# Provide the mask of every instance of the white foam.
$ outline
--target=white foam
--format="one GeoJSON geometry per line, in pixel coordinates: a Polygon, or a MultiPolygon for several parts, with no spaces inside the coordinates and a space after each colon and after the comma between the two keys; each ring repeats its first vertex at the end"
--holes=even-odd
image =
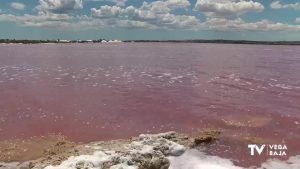
{"type": "Polygon", "coordinates": [[[300,169],[300,155],[291,157],[286,161],[281,161],[277,159],[270,159],[261,165],[261,167],[257,169],[300,169]]]}
{"type": "Polygon", "coordinates": [[[230,160],[221,158],[216,156],[212,156],[206,155],[206,154],[199,151],[195,150],[192,149],[185,152],[182,156],[176,157],[169,157],[171,164],[169,168],[170,169],[242,169],[241,167],[235,166],[234,165],[230,160]]]}
{"type": "Polygon", "coordinates": [[[296,87],[284,84],[273,84],[269,83],[269,86],[273,87],[277,87],[283,89],[290,90],[294,88],[296,88],[296,87]]]}
{"type": "Polygon", "coordinates": [[[164,76],[171,76],[173,74],[169,73],[163,73],[164,76]]]}
{"type": "Polygon", "coordinates": [[[171,164],[169,168],[170,169],[300,169],[300,155],[291,157],[286,161],[281,161],[277,159],[270,159],[266,162],[262,163],[260,167],[253,167],[245,168],[238,166],[234,165],[232,161],[228,159],[226,159],[216,156],[211,156],[199,151],[193,149],[187,151],[182,155],[178,157],[169,157],[171,164]]]}

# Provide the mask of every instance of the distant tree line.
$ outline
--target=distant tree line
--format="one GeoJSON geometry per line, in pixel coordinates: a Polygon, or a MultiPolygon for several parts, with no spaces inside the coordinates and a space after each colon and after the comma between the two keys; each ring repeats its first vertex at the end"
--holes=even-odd
{"type": "Polygon", "coordinates": [[[0,39],[0,43],[17,43],[30,44],[45,43],[56,43],[59,41],[55,40],[24,40],[8,39],[0,39]]]}
{"type": "Polygon", "coordinates": [[[88,42],[97,43],[101,42],[106,39],[89,40],[60,40],[61,39],[53,40],[24,40],[8,39],[0,39],[0,43],[14,43],[31,44],[48,43],[90,43],[88,42]]]}

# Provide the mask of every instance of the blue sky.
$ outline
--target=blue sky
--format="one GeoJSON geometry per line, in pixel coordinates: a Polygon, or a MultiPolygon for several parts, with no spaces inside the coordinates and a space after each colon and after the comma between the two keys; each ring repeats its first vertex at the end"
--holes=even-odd
{"type": "Polygon", "coordinates": [[[99,38],[128,40],[135,39],[155,39],[159,40],[174,39],[233,39],[256,40],[300,40],[300,4],[299,0],[284,0],[280,1],[274,0],[4,0],[0,1],[0,38],[31,39],[101,39],[99,38]]]}

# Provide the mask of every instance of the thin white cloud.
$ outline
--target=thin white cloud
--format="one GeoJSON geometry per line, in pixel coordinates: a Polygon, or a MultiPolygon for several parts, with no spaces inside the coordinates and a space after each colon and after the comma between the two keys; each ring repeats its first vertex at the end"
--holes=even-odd
{"type": "Polygon", "coordinates": [[[261,3],[252,1],[238,0],[240,1],[232,0],[213,0],[215,1],[207,0],[197,0],[195,7],[195,9],[201,12],[204,12],[207,16],[212,17],[220,17],[225,18],[232,17],[236,17],[242,14],[250,12],[260,12],[264,10],[264,6],[261,3]]]}
{"type": "Polygon", "coordinates": [[[42,27],[65,27],[69,24],[68,22],[74,18],[70,16],[65,14],[53,14],[49,13],[47,14],[35,15],[31,15],[27,14],[20,16],[9,14],[4,14],[0,15],[0,21],[9,21],[16,22],[21,25],[23,26],[42,27]]]}
{"type": "Polygon", "coordinates": [[[279,31],[300,31],[300,25],[294,25],[286,24],[278,22],[274,22],[267,20],[263,20],[255,22],[246,22],[240,18],[235,19],[217,18],[209,18],[205,23],[205,24],[209,30],[229,31],[279,31]]]}
{"type": "Polygon", "coordinates": [[[118,6],[122,7],[126,5],[126,2],[129,0],[85,0],[83,1],[97,2],[102,2],[100,1],[105,2],[112,2],[113,3],[117,6],[118,6]]]}
{"type": "Polygon", "coordinates": [[[18,10],[25,10],[26,9],[26,5],[22,3],[17,2],[13,2],[10,4],[11,8],[18,10]]]}
{"type": "Polygon", "coordinates": [[[282,4],[281,1],[275,1],[271,3],[270,6],[272,9],[289,9],[300,10],[300,4],[299,2],[295,3],[286,4],[282,4]]]}
{"type": "Polygon", "coordinates": [[[128,0],[111,0],[118,6],[125,6],[127,1],[128,0]]]}
{"type": "Polygon", "coordinates": [[[40,5],[38,7],[39,10],[45,12],[49,12],[59,14],[64,14],[72,12],[75,10],[82,9],[83,7],[83,1],[81,0],[39,0],[40,5]]]}

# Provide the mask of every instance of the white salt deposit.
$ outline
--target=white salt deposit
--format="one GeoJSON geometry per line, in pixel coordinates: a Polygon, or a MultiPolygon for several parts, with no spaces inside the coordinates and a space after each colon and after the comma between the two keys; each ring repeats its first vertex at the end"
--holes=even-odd
{"type": "Polygon", "coordinates": [[[138,169],[138,167],[134,166],[129,166],[126,164],[117,164],[119,165],[115,165],[111,167],[109,168],[111,169],[138,169]]]}
{"type": "Polygon", "coordinates": [[[60,165],[56,166],[48,166],[44,169],[70,169],[85,168],[94,169],[98,168],[102,168],[101,166],[106,162],[107,162],[112,159],[115,155],[114,153],[110,154],[107,154],[101,151],[97,151],[92,155],[87,155],[73,156],[69,157],[66,161],[62,162],[60,165]]]}
{"type": "Polygon", "coordinates": [[[133,142],[131,143],[131,147],[133,147],[132,153],[133,152],[137,152],[137,151],[142,154],[148,154],[153,152],[153,147],[148,145],[145,145],[140,142],[133,142]]]}
{"type": "Polygon", "coordinates": [[[4,163],[0,162],[0,169],[15,169],[17,165],[18,167],[19,163],[17,162],[8,163],[4,163]]]}
{"type": "Polygon", "coordinates": [[[148,144],[150,144],[146,142],[153,139],[153,137],[158,137],[156,142],[151,143],[153,147],[156,147],[162,145],[162,144],[168,147],[167,153],[166,151],[165,153],[166,155],[171,156],[178,156],[182,155],[185,151],[186,150],[184,146],[176,143],[172,141],[166,140],[168,139],[162,138],[167,134],[171,134],[169,133],[164,133],[155,135],[147,134],[142,134],[138,137],[143,138],[143,141],[140,142],[147,145],[148,144]]]}
{"type": "MultiPolygon", "coordinates": [[[[183,154],[185,150],[185,147],[169,140],[164,137],[173,133],[162,133],[164,134],[152,135],[141,135],[138,140],[131,143],[127,145],[124,145],[124,152],[104,151],[98,151],[91,155],[86,155],[74,156],[70,157],[59,165],[57,166],[48,166],[43,169],[76,169],[80,168],[95,169],[100,169],[104,168],[105,164],[112,162],[115,164],[110,167],[110,169],[138,169],[138,164],[132,162],[134,158],[139,157],[141,158],[145,156],[142,155],[151,154],[155,157],[152,158],[157,158],[159,157],[164,158],[164,155],[173,156],[178,156],[183,154]],[[158,154],[162,155],[156,157],[158,154]],[[115,162],[118,158],[117,163],[115,162]]],[[[94,145],[88,145],[88,148],[93,148],[94,145]]],[[[96,147],[99,150],[99,146],[96,147]]]]}

